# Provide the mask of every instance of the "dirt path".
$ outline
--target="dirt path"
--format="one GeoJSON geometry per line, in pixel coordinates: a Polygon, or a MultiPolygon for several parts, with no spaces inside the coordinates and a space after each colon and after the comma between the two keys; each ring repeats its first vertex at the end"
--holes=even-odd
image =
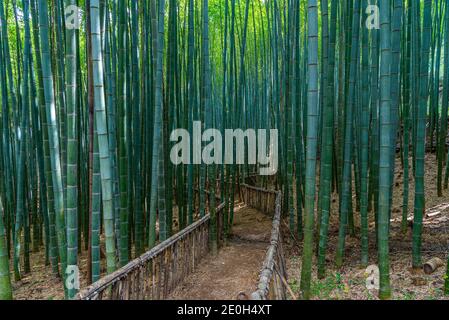
{"type": "Polygon", "coordinates": [[[234,223],[231,236],[227,246],[221,249],[217,257],[207,256],[196,271],[182,282],[169,297],[168,299],[177,300],[185,299],[186,300],[220,300],[225,299],[229,300],[236,299],[238,294],[243,291],[248,295],[256,289],[256,285],[260,269],[268,246],[271,229],[271,218],[256,210],[248,207],[244,207],[235,212],[234,223]]]}

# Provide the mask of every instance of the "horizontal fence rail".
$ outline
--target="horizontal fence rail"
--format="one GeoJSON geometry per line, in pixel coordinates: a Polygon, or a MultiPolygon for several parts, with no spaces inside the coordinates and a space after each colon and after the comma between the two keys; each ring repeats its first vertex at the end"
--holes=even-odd
{"type": "Polygon", "coordinates": [[[262,176],[257,173],[251,173],[247,175],[246,175],[244,180],[244,184],[251,186],[261,186],[265,187],[272,186],[276,186],[277,184],[277,175],[267,176],[262,176]]]}
{"type": "MultiPolygon", "coordinates": [[[[208,246],[210,213],[156,246],[118,270],[104,277],[78,293],[75,299],[80,300],[137,300],[152,299],[157,300],[166,298],[181,281],[189,274],[193,272],[200,261],[210,251],[208,246]]],[[[217,219],[219,220],[225,204],[221,203],[216,209],[217,219]]],[[[223,231],[219,229],[220,236],[223,231]]]]}
{"type": "Polygon", "coordinates": [[[251,300],[285,300],[287,288],[287,275],[284,254],[282,244],[281,215],[281,203],[282,193],[279,191],[273,191],[255,187],[246,184],[242,186],[244,190],[244,197],[245,203],[249,206],[259,210],[266,214],[273,215],[273,221],[270,242],[260,273],[257,289],[251,295],[251,300]]]}

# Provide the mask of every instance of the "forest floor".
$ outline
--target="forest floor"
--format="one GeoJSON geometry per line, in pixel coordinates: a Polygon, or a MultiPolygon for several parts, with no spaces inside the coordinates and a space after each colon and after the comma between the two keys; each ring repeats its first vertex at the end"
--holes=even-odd
{"type": "MultiPolygon", "coordinates": [[[[45,265],[45,253],[42,247],[38,253],[30,252],[31,269],[31,273],[23,273],[21,281],[12,281],[13,291],[14,300],[60,300],[64,299],[63,285],[60,277],[53,274],[51,265],[45,265]]],[[[80,280],[80,287],[83,288],[87,286],[87,251],[82,251],[79,256],[80,280]]],[[[103,266],[101,270],[105,270],[103,266]]]]}
{"type": "Polygon", "coordinates": [[[260,268],[264,259],[269,242],[272,224],[271,218],[254,209],[246,207],[243,207],[235,211],[234,221],[234,225],[232,229],[231,236],[226,246],[220,249],[219,253],[216,257],[209,255],[201,262],[197,270],[185,279],[174,291],[169,297],[169,299],[178,300],[235,300],[242,291],[249,296],[256,288],[256,284],[259,276],[260,268]]]}
{"type": "MultiPolygon", "coordinates": [[[[449,244],[449,190],[444,190],[443,197],[438,197],[436,188],[437,174],[437,167],[434,154],[426,154],[425,189],[426,213],[423,230],[422,243],[422,258],[424,262],[436,257],[443,261],[444,265],[430,275],[415,271],[411,268],[412,254],[412,233],[411,220],[413,216],[414,202],[414,183],[411,171],[410,174],[408,215],[410,220],[406,235],[401,232],[403,188],[403,177],[400,159],[396,160],[396,166],[390,236],[390,256],[392,299],[401,300],[422,300],[449,299],[443,295],[444,280],[449,244]]],[[[377,299],[377,291],[366,289],[366,280],[368,275],[365,268],[360,267],[360,221],[358,212],[354,212],[355,236],[348,235],[346,239],[345,260],[342,269],[337,269],[334,264],[338,233],[338,200],[334,195],[332,206],[330,223],[328,247],[326,259],[327,265],[327,275],[325,279],[319,280],[316,276],[316,263],[313,264],[312,295],[314,299],[332,299],[373,300],[377,299]]],[[[295,292],[299,294],[302,245],[289,239],[287,228],[284,240],[288,243],[287,248],[289,284],[295,292]]],[[[373,213],[370,213],[369,236],[369,265],[376,265],[377,259],[375,228],[373,213]]]]}

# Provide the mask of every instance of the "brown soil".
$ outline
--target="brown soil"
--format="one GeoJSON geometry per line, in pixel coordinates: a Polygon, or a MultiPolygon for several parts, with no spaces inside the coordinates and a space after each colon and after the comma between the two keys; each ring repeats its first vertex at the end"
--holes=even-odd
{"type": "Polygon", "coordinates": [[[234,225],[232,231],[231,237],[226,246],[220,250],[217,257],[207,256],[196,271],[188,277],[175,290],[168,299],[179,300],[231,300],[236,299],[240,292],[245,292],[248,296],[255,290],[261,266],[264,259],[270,235],[272,219],[254,209],[243,207],[235,212],[234,225]]]}
{"type": "MultiPolygon", "coordinates": [[[[403,190],[403,176],[400,160],[397,159],[396,166],[390,239],[390,258],[392,295],[393,299],[425,300],[432,299],[446,299],[443,294],[444,278],[446,267],[441,267],[434,274],[426,275],[421,272],[417,274],[411,270],[411,261],[412,257],[411,246],[411,233],[412,229],[410,222],[406,235],[402,234],[401,225],[403,190]]],[[[327,277],[321,281],[316,278],[316,261],[314,261],[312,287],[312,293],[315,299],[351,299],[356,300],[377,299],[377,292],[366,288],[367,269],[360,266],[360,221],[358,212],[354,212],[355,237],[347,235],[345,254],[345,261],[341,270],[336,269],[334,264],[338,231],[338,201],[334,194],[331,215],[329,238],[329,246],[326,258],[327,264],[327,277]]],[[[423,263],[436,256],[446,262],[447,258],[449,239],[449,191],[445,190],[442,198],[437,196],[436,186],[437,168],[433,154],[427,154],[426,159],[425,191],[426,209],[422,240],[422,251],[423,263]]],[[[299,293],[299,286],[302,246],[285,238],[285,242],[290,242],[287,248],[289,282],[295,292],[299,293]]],[[[370,256],[369,263],[375,265],[377,261],[374,214],[370,212],[369,248],[370,256]]],[[[414,181],[410,171],[409,198],[408,212],[410,221],[413,217],[414,201],[414,181]]]]}
{"type": "MultiPolygon", "coordinates": [[[[26,274],[22,274],[22,278],[19,282],[12,281],[14,300],[60,300],[64,299],[63,285],[60,277],[53,274],[52,269],[50,265],[46,266],[44,249],[42,247],[39,252],[30,254],[31,266],[31,273],[26,274]]],[[[83,251],[79,257],[80,277],[80,284],[81,288],[87,286],[87,251],[83,251]]],[[[104,272],[106,267],[102,266],[102,272],[104,272]]]]}

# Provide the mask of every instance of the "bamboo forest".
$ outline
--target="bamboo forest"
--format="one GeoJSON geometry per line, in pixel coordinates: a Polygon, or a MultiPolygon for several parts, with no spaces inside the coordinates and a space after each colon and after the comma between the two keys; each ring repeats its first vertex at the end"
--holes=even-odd
{"type": "Polygon", "coordinates": [[[449,0],[0,0],[0,300],[449,300],[449,0]]]}

